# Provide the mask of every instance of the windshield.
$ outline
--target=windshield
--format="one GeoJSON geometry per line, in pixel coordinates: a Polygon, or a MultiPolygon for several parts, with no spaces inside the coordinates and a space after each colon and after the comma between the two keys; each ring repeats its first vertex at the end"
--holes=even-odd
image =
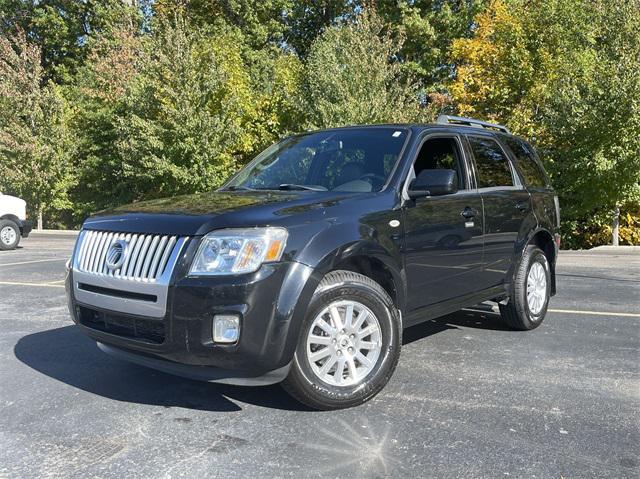
{"type": "Polygon", "coordinates": [[[383,187],[395,165],[409,132],[405,128],[391,127],[377,127],[375,128],[354,128],[310,133],[288,138],[268,148],[236,175],[224,188],[232,190],[245,189],[337,191],[354,192],[377,192],[383,187]]]}

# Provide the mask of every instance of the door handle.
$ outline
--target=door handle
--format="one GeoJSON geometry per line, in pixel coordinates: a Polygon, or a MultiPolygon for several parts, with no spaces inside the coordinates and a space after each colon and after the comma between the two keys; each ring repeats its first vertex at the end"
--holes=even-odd
{"type": "Polygon", "coordinates": [[[476,216],[477,212],[477,211],[472,208],[468,207],[467,207],[461,212],[461,216],[465,218],[466,219],[470,219],[476,216]]]}
{"type": "Polygon", "coordinates": [[[516,203],[516,209],[517,209],[522,212],[524,212],[528,210],[529,208],[528,202],[524,201],[520,201],[516,203]]]}

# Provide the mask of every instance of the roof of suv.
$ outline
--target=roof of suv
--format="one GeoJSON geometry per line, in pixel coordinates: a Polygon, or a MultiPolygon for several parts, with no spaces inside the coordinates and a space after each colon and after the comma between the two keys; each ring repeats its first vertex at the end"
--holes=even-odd
{"type": "Polygon", "coordinates": [[[477,129],[510,135],[512,134],[507,127],[499,124],[486,122],[472,118],[451,116],[447,115],[440,115],[435,123],[395,123],[373,124],[359,124],[347,125],[339,127],[323,129],[319,131],[348,129],[353,128],[370,128],[393,127],[419,129],[438,127],[448,127],[457,129],[460,127],[477,129]]]}

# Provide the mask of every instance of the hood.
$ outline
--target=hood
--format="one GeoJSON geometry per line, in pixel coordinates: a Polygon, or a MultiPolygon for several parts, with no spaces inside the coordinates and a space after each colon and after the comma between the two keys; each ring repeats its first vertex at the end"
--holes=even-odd
{"type": "Polygon", "coordinates": [[[84,228],[110,231],[160,234],[201,235],[218,228],[259,226],[284,224],[290,216],[306,215],[308,221],[313,216],[323,215],[325,209],[335,205],[345,198],[354,195],[341,192],[279,191],[218,191],[152,200],[126,205],[100,212],[85,221],[84,228]]]}

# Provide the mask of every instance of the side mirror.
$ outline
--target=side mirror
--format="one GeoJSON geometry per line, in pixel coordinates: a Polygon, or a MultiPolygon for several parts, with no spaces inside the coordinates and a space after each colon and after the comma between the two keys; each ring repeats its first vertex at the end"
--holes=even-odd
{"type": "Polygon", "coordinates": [[[458,191],[458,180],[456,171],[449,169],[423,169],[418,175],[409,185],[408,193],[410,198],[414,199],[426,196],[434,196],[450,194],[454,193],[458,191]]]}

